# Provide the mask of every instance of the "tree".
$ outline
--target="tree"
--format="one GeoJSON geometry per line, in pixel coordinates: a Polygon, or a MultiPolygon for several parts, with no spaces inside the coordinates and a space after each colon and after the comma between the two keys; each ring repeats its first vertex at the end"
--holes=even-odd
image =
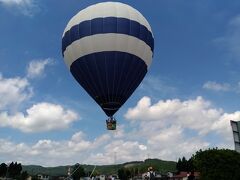
{"type": "Polygon", "coordinates": [[[131,177],[131,173],[130,170],[129,170],[125,168],[122,168],[118,170],[118,175],[121,180],[127,180],[131,177]]]}
{"type": "Polygon", "coordinates": [[[185,157],[181,158],[183,159],[179,158],[177,163],[176,166],[176,167],[179,173],[181,171],[190,172],[194,170],[193,164],[193,160],[191,158],[188,160],[187,161],[185,157]]]}
{"type": "Polygon", "coordinates": [[[7,172],[7,165],[4,163],[3,162],[0,166],[0,177],[5,177],[7,172]]]}
{"type": "Polygon", "coordinates": [[[182,171],[188,171],[188,162],[184,156],[182,159],[182,171]]]}
{"type": "Polygon", "coordinates": [[[13,162],[9,165],[8,170],[8,175],[10,178],[14,178],[15,179],[21,175],[22,168],[21,163],[18,164],[17,162],[13,163],[13,162]]]}
{"type": "Polygon", "coordinates": [[[125,174],[126,172],[126,177],[129,178],[131,177],[131,173],[129,169],[126,169],[125,174]]]}
{"type": "Polygon", "coordinates": [[[193,162],[193,160],[191,157],[188,161],[187,166],[187,171],[190,172],[194,171],[195,170],[193,162]]]}
{"type": "Polygon", "coordinates": [[[181,158],[179,158],[177,164],[176,163],[176,168],[178,171],[178,172],[182,171],[182,162],[181,158]]]}
{"type": "Polygon", "coordinates": [[[73,173],[72,176],[73,180],[78,180],[81,178],[79,177],[84,177],[85,176],[85,172],[83,168],[84,167],[79,166],[81,165],[77,163],[77,164],[74,165],[72,173],[73,173]]]}
{"type": "Polygon", "coordinates": [[[240,153],[235,152],[237,151],[222,149],[209,149],[204,151],[200,150],[201,151],[196,152],[196,154],[192,156],[192,160],[196,170],[200,172],[201,179],[208,180],[216,179],[227,180],[231,179],[232,180],[239,180],[240,178],[240,153]]]}
{"type": "Polygon", "coordinates": [[[27,179],[29,175],[28,175],[27,171],[23,171],[21,174],[20,179],[22,180],[26,180],[27,179]]]}

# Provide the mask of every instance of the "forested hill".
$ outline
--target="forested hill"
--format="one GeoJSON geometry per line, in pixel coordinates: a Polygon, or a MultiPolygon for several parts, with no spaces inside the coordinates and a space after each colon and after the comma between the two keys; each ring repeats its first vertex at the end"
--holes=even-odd
{"type": "MultiPolygon", "coordinates": [[[[148,159],[144,161],[137,161],[129,162],[121,164],[113,165],[102,165],[96,166],[96,169],[94,170],[100,174],[113,174],[117,173],[118,169],[123,168],[127,168],[127,169],[136,171],[141,172],[146,172],[147,168],[150,166],[154,167],[155,170],[164,173],[171,171],[171,172],[176,170],[176,162],[171,161],[167,161],[156,159],[148,159]]],[[[65,166],[51,167],[45,167],[34,165],[23,165],[23,170],[28,172],[30,175],[43,174],[49,175],[52,176],[66,176],[69,167],[73,167],[74,165],[65,166]]],[[[94,169],[94,165],[80,165],[84,168],[85,172],[90,172],[94,169]]]]}

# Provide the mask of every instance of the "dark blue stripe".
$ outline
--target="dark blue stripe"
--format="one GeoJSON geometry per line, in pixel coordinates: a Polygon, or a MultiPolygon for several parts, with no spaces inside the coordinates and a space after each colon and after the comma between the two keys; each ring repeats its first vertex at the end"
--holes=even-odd
{"type": "Polygon", "coordinates": [[[126,101],[131,95],[134,91],[139,85],[147,72],[147,66],[143,60],[138,57],[134,55],[122,52],[117,52],[101,52],[87,55],[78,59],[70,66],[70,70],[72,74],[79,83],[87,92],[99,105],[108,116],[114,115],[117,111],[126,101]]]}
{"type": "Polygon", "coordinates": [[[133,36],[139,39],[140,39],[150,46],[150,47],[153,52],[154,46],[154,40],[152,34],[146,27],[135,21],[124,18],[111,17],[108,17],[104,18],[97,18],[90,20],[84,21],[74,26],[64,34],[64,36],[62,39],[62,54],[71,43],[84,37],[96,34],[113,33],[125,34],[128,35],[133,36]]]}

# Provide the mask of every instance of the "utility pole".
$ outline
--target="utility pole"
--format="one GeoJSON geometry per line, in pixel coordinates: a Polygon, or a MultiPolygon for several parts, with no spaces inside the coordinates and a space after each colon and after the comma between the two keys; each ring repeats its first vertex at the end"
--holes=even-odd
{"type": "Polygon", "coordinates": [[[114,151],[114,162],[115,172],[117,175],[117,169],[116,165],[117,157],[117,153],[118,152],[114,151]]]}

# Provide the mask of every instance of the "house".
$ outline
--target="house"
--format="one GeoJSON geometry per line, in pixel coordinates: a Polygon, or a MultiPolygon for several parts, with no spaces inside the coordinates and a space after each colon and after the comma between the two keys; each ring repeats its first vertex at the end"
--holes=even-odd
{"type": "Polygon", "coordinates": [[[47,175],[39,174],[37,175],[37,179],[42,180],[49,180],[51,178],[47,175]]]}
{"type": "MultiPolygon", "coordinates": [[[[187,180],[190,173],[188,172],[180,172],[179,174],[175,175],[173,175],[173,176],[168,179],[170,180],[187,180]]],[[[196,180],[200,178],[200,173],[198,172],[194,172],[194,177],[195,175],[196,180]]]]}
{"type": "Polygon", "coordinates": [[[106,176],[104,175],[100,175],[99,178],[101,180],[105,180],[106,178],[106,176]]]}

